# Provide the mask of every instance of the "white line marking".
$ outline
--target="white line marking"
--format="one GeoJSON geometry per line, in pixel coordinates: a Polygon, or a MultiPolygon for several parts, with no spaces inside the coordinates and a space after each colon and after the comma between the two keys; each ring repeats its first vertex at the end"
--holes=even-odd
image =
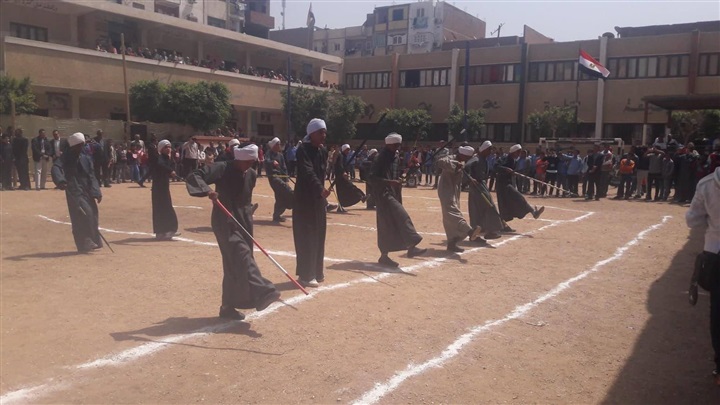
{"type": "Polygon", "coordinates": [[[665,216],[660,223],[651,226],[642,231],[632,240],[617,249],[613,255],[596,263],[593,267],[561,283],[545,294],[531,302],[518,306],[511,312],[501,319],[486,322],[482,325],[475,326],[468,332],[462,335],[450,345],[437,357],[431,359],[419,365],[409,364],[406,369],[397,373],[384,383],[377,383],[374,388],[364,394],[352,404],[372,404],[376,403],[385,396],[396,389],[408,379],[419,375],[432,368],[439,367],[458,355],[463,347],[470,343],[480,334],[514,319],[520,318],[539,305],[555,297],[569,288],[575,283],[598,271],[604,266],[622,257],[632,246],[636,245],[651,232],[659,228],[673,217],[665,216]]]}
{"type": "Polygon", "coordinates": [[[173,206],[173,208],[180,208],[189,209],[202,210],[205,208],[198,206],[173,206]]]}
{"type": "MultiPolygon", "coordinates": [[[[186,334],[173,336],[159,341],[146,343],[136,347],[89,362],[72,367],[66,367],[76,372],[97,369],[111,366],[115,367],[135,361],[164,349],[170,345],[193,338],[221,332],[231,327],[236,322],[229,322],[222,324],[208,327],[186,334]]],[[[254,312],[246,315],[246,320],[257,320],[273,313],[286,305],[295,305],[313,298],[320,293],[327,292],[350,287],[354,285],[374,283],[382,279],[390,277],[398,273],[382,273],[374,277],[365,277],[347,282],[324,286],[310,291],[310,295],[298,295],[270,306],[264,312],[254,312]]],[[[68,382],[61,384],[49,379],[48,383],[9,392],[0,397],[0,404],[8,405],[12,402],[30,401],[63,389],[69,386],[68,382]]],[[[552,223],[524,234],[517,235],[492,245],[498,247],[513,241],[558,225],[562,223],[572,223],[581,221],[591,216],[595,212],[587,212],[586,214],[571,220],[552,223]]],[[[447,258],[437,258],[400,269],[405,272],[414,272],[422,269],[436,267],[449,259],[447,258]]],[[[59,224],[72,225],[67,222],[58,221],[38,214],[38,217],[59,224]]],[[[135,235],[154,235],[140,232],[128,232],[105,230],[108,232],[123,233],[135,235]]],[[[467,250],[459,255],[466,255],[485,249],[482,247],[467,250]]],[[[367,267],[382,267],[367,263],[367,267]]]]}
{"type": "MultiPolygon", "coordinates": [[[[104,232],[134,236],[145,236],[154,237],[155,234],[143,232],[123,231],[99,227],[99,229],[104,232]]],[[[219,245],[215,242],[209,242],[199,241],[182,237],[176,236],[172,239],[179,241],[193,244],[203,246],[217,247],[219,245]]],[[[295,253],[283,251],[273,251],[267,250],[272,255],[288,257],[296,257],[295,253]]],[[[41,215],[37,215],[38,217],[53,223],[65,225],[73,225],[69,222],[60,221],[41,215]]],[[[353,260],[345,259],[340,259],[328,257],[325,257],[325,260],[331,262],[348,262],[353,260]]],[[[254,247],[254,251],[259,252],[258,248],[254,247]]]]}
{"type": "MultiPolygon", "coordinates": [[[[373,232],[377,231],[377,228],[358,225],[332,222],[327,222],[327,225],[332,226],[341,226],[354,228],[373,232]]],[[[422,232],[418,231],[418,234],[422,235],[437,236],[445,236],[445,233],[435,232],[422,232]]],[[[254,218],[271,219],[273,218],[270,216],[254,215],[254,218]]],[[[289,216],[286,220],[291,221],[293,220],[289,216]]]]}

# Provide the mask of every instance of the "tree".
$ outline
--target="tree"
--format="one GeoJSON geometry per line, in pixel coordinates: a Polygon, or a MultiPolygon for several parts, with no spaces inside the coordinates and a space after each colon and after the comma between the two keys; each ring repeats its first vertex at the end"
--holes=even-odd
{"type": "Polygon", "coordinates": [[[31,114],[35,112],[37,108],[36,99],[35,95],[32,91],[30,78],[26,77],[20,80],[4,75],[0,77],[0,114],[11,114],[11,98],[15,103],[15,110],[16,114],[31,114]]]}
{"type": "Polygon", "coordinates": [[[671,116],[671,132],[676,135],[676,139],[682,143],[687,143],[693,139],[706,137],[711,138],[720,132],[720,110],[697,110],[695,111],[674,111],[671,116]]]}
{"type": "MultiPolygon", "coordinates": [[[[357,96],[346,96],[339,94],[332,94],[326,91],[321,91],[300,87],[291,89],[290,100],[290,122],[292,131],[298,136],[305,136],[307,123],[313,118],[320,118],[325,120],[328,127],[328,140],[337,142],[354,138],[357,132],[356,127],[357,121],[364,111],[366,104],[357,96]]],[[[285,89],[281,93],[283,110],[287,113],[288,104],[287,93],[285,89]]]]}
{"type": "Polygon", "coordinates": [[[383,111],[385,118],[379,127],[383,133],[396,132],[404,136],[407,141],[421,140],[427,138],[432,129],[431,115],[427,110],[421,109],[410,110],[406,109],[387,109],[383,111]]]}
{"type": "MultiPolygon", "coordinates": [[[[468,110],[467,127],[467,139],[477,140],[481,130],[484,126],[485,116],[484,110],[468,110]]],[[[448,125],[448,130],[453,136],[457,137],[465,127],[464,126],[464,112],[458,104],[454,104],[451,109],[449,117],[446,121],[448,125]]]]}
{"type": "Polygon", "coordinates": [[[365,108],[365,104],[358,96],[351,96],[335,95],[331,97],[329,110],[327,115],[328,137],[331,141],[336,142],[353,139],[357,133],[356,122],[363,113],[365,108]]]}
{"type": "Polygon", "coordinates": [[[166,86],[157,80],[136,82],[130,89],[131,101],[131,109],[138,119],[161,123],[168,122],[190,125],[196,129],[205,130],[216,128],[224,124],[231,114],[230,97],[230,90],[222,83],[201,81],[194,84],[177,80],[166,86]]]}
{"type": "Polygon", "coordinates": [[[562,107],[555,106],[546,108],[543,112],[535,112],[528,115],[527,120],[531,127],[537,131],[538,137],[570,137],[575,131],[575,113],[574,107],[562,107]]]}

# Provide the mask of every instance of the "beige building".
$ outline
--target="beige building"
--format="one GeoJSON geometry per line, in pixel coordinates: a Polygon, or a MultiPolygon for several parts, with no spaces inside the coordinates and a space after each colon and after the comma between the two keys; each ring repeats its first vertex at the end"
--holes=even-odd
{"type": "MultiPolygon", "coordinates": [[[[270,72],[287,72],[289,59],[291,76],[301,78],[306,83],[320,83],[324,66],[335,66],[343,62],[340,58],[287,45],[228,29],[194,22],[190,15],[204,21],[222,16],[233,1],[146,0],[142,1],[30,0],[3,0],[0,4],[0,72],[18,78],[30,76],[39,106],[38,115],[61,118],[125,120],[125,109],[122,55],[112,53],[112,48],[120,49],[120,35],[124,34],[126,45],[136,50],[148,49],[153,55],[157,52],[178,56],[173,62],[131,55],[127,57],[127,75],[129,84],[142,80],[158,79],[164,82],[179,80],[193,82],[202,80],[222,82],[230,88],[233,114],[229,124],[248,136],[284,136],[287,130],[286,119],[281,109],[281,93],[287,89],[287,83],[267,77],[270,72]],[[211,59],[216,69],[196,65],[190,61],[211,59]],[[100,43],[108,52],[95,50],[100,43]],[[241,74],[250,68],[254,74],[241,74]],[[216,67],[222,62],[224,69],[216,67]]],[[[269,7],[269,1],[247,2],[245,28],[249,27],[247,17],[268,12],[267,8],[256,11],[249,7],[269,7]]]]}
{"type": "Polygon", "coordinates": [[[664,27],[618,28],[618,38],[611,34],[592,40],[557,43],[526,26],[523,38],[463,41],[442,45],[446,50],[429,54],[394,54],[345,60],[343,82],[347,93],[361,97],[368,105],[360,130],[361,136],[373,136],[374,123],[385,108],[427,108],[431,113],[436,129],[434,136],[438,139],[447,137],[447,128],[444,123],[453,104],[463,105],[464,99],[466,52],[465,48],[470,42],[468,80],[469,109],[484,109],[487,126],[475,139],[485,138],[505,142],[533,141],[538,137],[526,123],[528,114],[553,106],[574,106],[576,97],[577,59],[581,48],[603,63],[612,73],[606,81],[582,77],[579,82],[578,115],[581,122],[579,136],[620,137],[630,141],[664,133],[668,117],[667,112],[655,106],[645,109],[644,96],[716,95],[720,108],[720,20],[707,23],[683,24],[664,27]]]}

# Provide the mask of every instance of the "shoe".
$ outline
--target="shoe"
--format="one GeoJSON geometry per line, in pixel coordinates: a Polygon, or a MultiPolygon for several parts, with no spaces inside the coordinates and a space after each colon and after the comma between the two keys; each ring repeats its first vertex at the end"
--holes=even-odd
{"type": "Polygon", "coordinates": [[[322,278],[318,278],[315,280],[319,283],[323,283],[325,280],[325,279],[323,276],[322,278]]]}
{"type": "Polygon", "coordinates": [[[347,213],[347,210],[342,207],[343,206],[338,206],[337,211],[339,213],[347,213]]]}
{"type": "Polygon", "coordinates": [[[470,241],[474,241],[478,238],[479,238],[482,232],[482,230],[479,226],[469,232],[469,239],[470,241]]]}
{"type": "Polygon", "coordinates": [[[138,181],[137,183],[140,187],[145,188],[147,187],[143,184],[144,183],[138,181]]]}
{"type": "Polygon", "coordinates": [[[385,254],[384,254],[378,259],[378,263],[384,265],[395,268],[399,267],[399,263],[396,262],[391,259],[385,254]]]}
{"type": "Polygon", "coordinates": [[[447,251],[457,253],[461,253],[465,251],[465,250],[457,246],[457,241],[455,240],[453,240],[448,242],[448,245],[446,249],[447,251]]]}
{"type": "Polygon", "coordinates": [[[502,238],[500,237],[502,236],[498,233],[494,232],[490,232],[490,233],[485,234],[484,239],[489,239],[489,240],[502,238]]]}
{"type": "Polygon", "coordinates": [[[326,206],[327,212],[330,212],[338,208],[338,205],[336,204],[332,204],[328,203],[327,208],[326,206]]]}
{"type": "Polygon", "coordinates": [[[278,223],[286,222],[287,221],[286,218],[281,217],[277,217],[272,219],[273,222],[278,223]]]}
{"type": "Polygon", "coordinates": [[[243,320],[245,319],[245,315],[239,312],[233,308],[221,306],[219,312],[219,317],[224,319],[239,320],[243,320]]]}
{"type": "Polygon", "coordinates": [[[415,247],[417,246],[413,246],[409,248],[407,252],[407,256],[408,258],[412,258],[423,254],[427,252],[427,249],[422,249],[415,247]]]}
{"type": "Polygon", "coordinates": [[[252,213],[254,216],[255,211],[258,209],[259,205],[258,203],[254,203],[252,206],[252,213]]]}
{"type": "Polygon", "coordinates": [[[279,300],[279,299],[281,295],[279,292],[275,291],[274,292],[268,293],[265,297],[258,301],[258,305],[256,306],[256,310],[258,311],[262,311],[264,310],[273,303],[279,300]]]}
{"type": "Polygon", "coordinates": [[[306,281],[301,278],[298,278],[297,280],[300,285],[304,287],[316,288],[320,286],[319,285],[316,279],[313,279],[309,281],[306,281]]]}
{"type": "Polygon", "coordinates": [[[367,199],[367,195],[365,195],[361,198],[361,202],[363,203],[366,203],[367,199]]]}
{"type": "Polygon", "coordinates": [[[534,219],[538,219],[542,214],[544,212],[545,208],[546,207],[542,206],[539,209],[537,208],[536,207],[532,214],[534,218],[534,219]]]}
{"type": "Polygon", "coordinates": [[[513,233],[517,231],[515,230],[509,226],[506,225],[501,231],[501,232],[506,233],[513,233]]]}
{"type": "MultiPolygon", "coordinates": [[[[107,183],[109,184],[105,184],[104,187],[109,188],[113,187],[110,185],[112,184],[107,183]]],[[[144,187],[143,185],[142,187],[144,187]]]]}

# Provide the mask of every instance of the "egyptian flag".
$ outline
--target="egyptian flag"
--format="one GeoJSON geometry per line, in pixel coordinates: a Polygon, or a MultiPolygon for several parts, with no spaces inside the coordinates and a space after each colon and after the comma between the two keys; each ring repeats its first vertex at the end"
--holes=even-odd
{"type": "Polygon", "coordinates": [[[309,9],[307,19],[307,27],[314,27],[315,25],[315,17],[313,12],[312,11],[312,4],[311,2],[309,9]]]}
{"type": "Polygon", "coordinates": [[[610,75],[610,71],[608,70],[592,57],[581,49],[579,57],[579,67],[581,71],[591,76],[604,79],[610,75]]]}

